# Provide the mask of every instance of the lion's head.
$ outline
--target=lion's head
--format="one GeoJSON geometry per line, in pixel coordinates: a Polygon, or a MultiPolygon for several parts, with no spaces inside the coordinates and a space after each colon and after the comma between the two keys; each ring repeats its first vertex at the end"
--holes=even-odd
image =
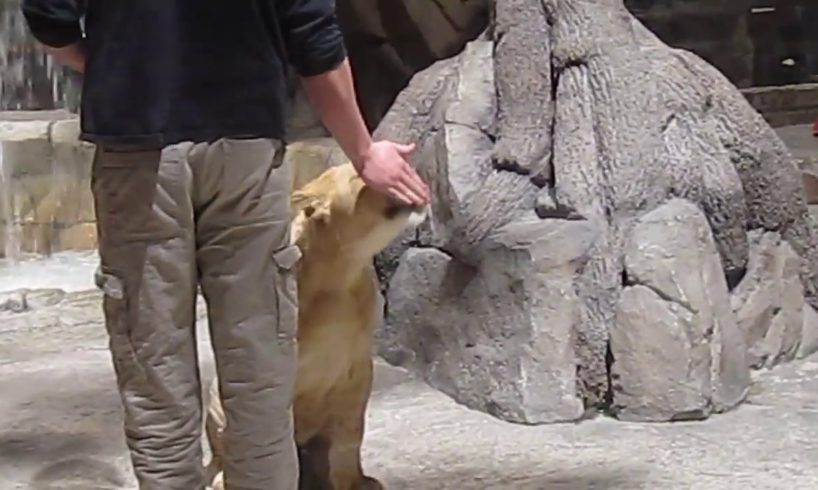
{"type": "Polygon", "coordinates": [[[410,206],[397,202],[365,185],[350,163],[330,168],[301,188],[293,192],[291,201],[294,217],[292,225],[292,240],[307,254],[318,252],[322,255],[337,254],[350,258],[370,259],[380,252],[405,230],[421,223],[426,218],[426,209],[410,206]]]}

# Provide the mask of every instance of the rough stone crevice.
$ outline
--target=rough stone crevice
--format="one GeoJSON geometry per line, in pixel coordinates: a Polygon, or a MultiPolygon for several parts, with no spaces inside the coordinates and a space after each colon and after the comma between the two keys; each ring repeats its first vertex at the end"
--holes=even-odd
{"type": "Polygon", "coordinates": [[[489,140],[493,143],[496,141],[496,135],[488,128],[483,127],[477,124],[473,124],[447,119],[444,121],[444,125],[453,126],[458,126],[462,128],[474,131],[480,133],[489,140]]]}
{"type": "Polygon", "coordinates": [[[624,285],[629,286],[639,286],[646,287],[663,300],[667,302],[673,303],[683,308],[692,314],[697,314],[698,312],[691,305],[680,298],[672,296],[666,291],[648,282],[642,282],[632,276],[628,276],[631,281],[624,285]]]}
{"type": "Polygon", "coordinates": [[[606,345],[606,352],[605,361],[607,376],[607,388],[598,409],[608,412],[612,409],[614,401],[614,390],[615,382],[614,384],[615,377],[613,367],[616,361],[611,345],[609,340],[606,345]]]}

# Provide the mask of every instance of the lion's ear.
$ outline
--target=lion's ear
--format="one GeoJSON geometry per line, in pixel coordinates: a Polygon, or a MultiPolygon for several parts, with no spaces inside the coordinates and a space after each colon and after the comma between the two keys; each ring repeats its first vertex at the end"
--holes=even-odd
{"type": "Polygon", "coordinates": [[[291,205],[294,215],[305,210],[309,207],[313,207],[317,204],[318,198],[314,194],[306,192],[302,190],[296,190],[291,195],[291,205]]]}
{"type": "Polygon", "coordinates": [[[291,198],[291,204],[294,215],[303,214],[306,219],[311,220],[316,219],[325,220],[329,212],[328,205],[324,200],[313,194],[296,191],[291,198]]]}
{"type": "Polygon", "coordinates": [[[310,225],[317,225],[321,226],[326,224],[329,220],[329,210],[327,206],[320,204],[307,204],[300,209],[295,211],[294,217],[291,223],[291,244],[299,243],[310,225]]]}

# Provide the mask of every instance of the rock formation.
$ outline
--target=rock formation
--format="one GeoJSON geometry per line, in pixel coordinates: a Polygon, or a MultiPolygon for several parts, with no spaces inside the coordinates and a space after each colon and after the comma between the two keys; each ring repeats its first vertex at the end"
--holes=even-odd
{"type": "MultiPolygon", "coordinates": [[[[369,127],[374,129],[390,107],[396,96],[407,84],[414,74],[438,60],[450,57],[462,51],[465,43],[477,37],[488,25],[491,0],[439,0],[419,1],[387,0],[338,0],[336,4],[339,20],[343,30],[362,111],[369,127]]],[[[293,109],[289,127],[289,135],[294,141],[328,135],[311,109],[293,73],[291,78],[293,109]]]]}
{"type": "Polygon", "coordinates": [[[747,394],[750,366],[768,365],[808,353],[800,347],[815,340],[815,308],[818,304],[818,256],[798,170],[787,149],[763,119],[720,72],[690,52],[668,48],[628,13],[620,0],[496,0],[492,27],[457,56],[438,62],[415,76],[378,127],[377,136],[418,143],[417,166],[433,187],[432,214],[428,225],[383,254],[377,264],[386,294],[386,321],[379,338],[380,352],[389,362],[405,365],[461,403],[511,421],[530,423],[577,420],[589,409],[605,408],[623,419],[659,421],[700,418],[735,407],[747,394]]]}

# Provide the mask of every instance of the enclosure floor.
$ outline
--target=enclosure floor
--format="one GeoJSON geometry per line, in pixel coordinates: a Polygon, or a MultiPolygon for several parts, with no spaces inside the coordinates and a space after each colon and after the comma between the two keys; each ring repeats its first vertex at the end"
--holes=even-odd
{"type": "MultiPolygon", "coordinates": [[[[743,488],[805,490],[818,488],[818,357],[770,370],[757,376],[749,401],[738,409],[699,423],[649,424],[624,423],[602,417],[577,424],[526,426],[508,424],[463,407],[401,371],[378,362],[376,387],[368,420],[364,458],[366,471],[384,481],[389,489],[434,490],[521,489],[539,490],[634,489],[722,490],[743,488]]],[[[136,489],[120,429],[121,416],[96,293],[72,293],[59,305],[16,315],[2,314],[0,322],[0,489],[71,490],[136,489]]],[[[201,325],[202,361],[207,380],[212,374],[212,358],[205,329],[201,325]]]]}
{"type": "Polygon", "coordinates": [[[797,125],[781,127],[776,129],[777,134],[786,144],[792,153],[794,157],[805,160],[806,166],[813,168],[818,164],[818,139],[812,135],[812,124],[806,125],[797,125]]]}

